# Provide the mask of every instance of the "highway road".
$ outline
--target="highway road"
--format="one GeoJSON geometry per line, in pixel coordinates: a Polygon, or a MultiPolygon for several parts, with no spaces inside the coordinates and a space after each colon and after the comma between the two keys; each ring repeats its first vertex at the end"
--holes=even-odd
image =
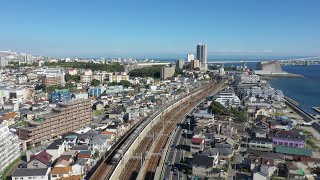
{"type": "MultiPolygon", "coordinates": [[[[184,174],[179,167],[180,162],[183,157],[184,149],[182,148],[186,145],[190,144],[190,139],[185,138],[183,130],[181,127],[182,126],[178,126],[175,136],[170,145],[169,153],[168,158],[169,161],[166,164],[164,175],[164,179],[176,180],[177,179],[181,180],[182,178],[183,180],[187,179],[187,175],[184,174]]],[[[185,124],[187,119],[188,118],[185,118],[182,123],[185,124]]]]}

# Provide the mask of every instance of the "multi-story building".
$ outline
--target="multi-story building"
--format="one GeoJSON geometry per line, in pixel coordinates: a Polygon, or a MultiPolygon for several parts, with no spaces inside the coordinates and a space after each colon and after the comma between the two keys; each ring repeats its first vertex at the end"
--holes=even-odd
{"type": "Polygon", "coordinates": [[[8,65],[8,61],[7,61],[6,57],[0,57],[0,67],[6,67],[8,65]]]}
{"type": "Polygon", "coordinates": [[[188,54],[187,57],[187,62],[190,62],[195,59],[195,58],[194,54],[188,54]]]}
{"type": "MultiPolygon", "coordinates": [[[[62,81],[62,76],[58,74],[56,75],[52,75],[53,74],[49,75],[46,75],[44,78],[43,76],[42,83],[43,84],[47,86],[63,85],[65,81],[63,79],[62,81]]],[[[64,76],[63,77],[64,79],[64,76]]]]}
{"type": "Polygon", "coordinates": [[[168,78],[168,77],[172,77],[174,75],[175,71],[175,67],[162,67],[161,70],[160,75],[162,77],[160,78],[164,80],[168,78]]]}
{"type": "Polygon", "coordinates": [[[241,102],[239,98],[239,97],[236,96],[233,90],[229,89],[225,90],[224,90],[220,92],[219,93],[216,99],[214,100],[216,101],[223,105],[223,106],[227,108],[234,107],[239,107],[241,102]]]}
{"type": "Polygon", "coordinates": [[[109,82],[120,82],[122,80],[127,80],[128,82],[129,78],[129,75],[125,72],[116,72],[108,74],[109,78],[109,82]]]}
{"type": "Polygon", "coordinates": [[[26,126],[19,128],[18,133],[20,139],[24,141],[23,148],[32,146],[54,139],[56,139],[60,136],[68,132],[76,131],[86,127],[91,124],[92,117],[91,108],[91,104],[90,100],[79,99],[73,101],[61,103],[57,104],[56,108],[53,108],[52,112],[38,116],[32,120],[26,121],[26,126]]]}
{"type": "Polygon", "coordinates": [[[198,44],[197,47],[197,58],[200,62],[201,66],[201,70],[207,71],[205,70],[207,70],[207,45],[205,44],[198,44]]]}
{"type": "Polygon", "coordinates": [[[53,103],[63,102],[70,101],[71,99],[71,93],[66,89],[60,90],[56,89],[55,91],[50,93],[49,96],[49,101],[53,103]]]}
{"type": "Polygon", "coordinates": [[[273,143],[274,145],[291,147],[298,148],[304,148],[305,146],[305,136],[298,133],[299,132],[291,131],[279,131],[272,137],[273,143]]]}
{"type": "Polygon", "coordinates": [[[258,83],[260,81],[260,77],[261,76],[252,74],[250,75],[242,74],[241,76],[240,74],[239,81],[242,83],[258,83]]]}
{"type": "Polygon", "coordinates": [[[92,96],[97,97],[101,95],[106,89],[104,86],[99,86],[97,87],[90,87],[88,91],[89,96],[92,96]]]}
{"type": "Polygon", "coordinates": [[[47,69],[43,69],[35,70],[35,73],[37,73],[37,75],[42,76],[42,83],[47,86],[60,85],[65,85],[65,72],[60,68],[49,68],[47,69]]]}
{"type": "Polygon", "coordinates": [[[80,76],[81,82],[86,83],[90,83],[92,80],[92,75],[82,75],[80,76]]]}
{"type": "Polygon", "coordinates": [[[191,63],[191,68],[192,70],[199,69],[201,68],[200,63],[200,61],[198,60],[192,60],[191,63]]]}
{"type": "Polygon", "coordinates": [[[0,173],[9,165],[14,161],[20,156],[20,148],[18,136],[10,132],[8,128],[5,124],[4,121],[0,120],[0,173]]]}
{"type": "Polygon", "coordinates": [[[176,61],[176,66],[181,69],[183,69],[185,62],[185,60],[184,59],[180,59],[176,61]]]}

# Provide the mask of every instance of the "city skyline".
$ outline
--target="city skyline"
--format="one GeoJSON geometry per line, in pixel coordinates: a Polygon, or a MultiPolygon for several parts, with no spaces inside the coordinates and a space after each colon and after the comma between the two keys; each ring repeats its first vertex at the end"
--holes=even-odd
{"type": "Polygon", "coordinates": [[[277,1],[273,0],[266,2],[247,2],[229,1],[225,2],[211,1],[205,1],[201,3],[184,3],[184,1],[157,1],[153,2],[143,1],[138,1],[133,4],[128,1],[84,3],[76,1],[68,1],[40,2],[32,1],[15,3],[11,2],[2,2],[3,9],[0,14],[3,19],[0,31],[0,49],[54,57],[145,57],[156,58],[183,57],[189,53],[196,54],[195,45],[199,43],[209,44],[208,53],[208,58],[217,57],[267,57],[290,56],[320,56],[320,24],[317,20],[320,16],[318,9],[320,2],[311,0],[306,2],[296,1],[277,1]]]}

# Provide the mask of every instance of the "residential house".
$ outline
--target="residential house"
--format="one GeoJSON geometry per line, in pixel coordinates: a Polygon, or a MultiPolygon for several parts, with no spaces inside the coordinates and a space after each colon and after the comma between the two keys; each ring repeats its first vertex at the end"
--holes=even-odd
{"type": "Polygon", "coordinates": [[[88,159],[85,159],[81,158],[83,159],[79,159],[74,163],[72,165],[72,175],[82,175],[89,171],[90,167],[89,169],[88,163],[88,159]]]}
{"type": "Polygon", "coordinates": [[[50,180],[59,180],[59,179],[64,177],[68,177],[72,175],[72,167],[70,166],[66,166],[68,167],[56,167],[52,168],[52,169],[50,173],[50,180]]]}
{"type": "Polygon", "coordinates": [[[59,140],[56,140],[49,145],[46,149],[47,153],[50,153],[48,154],[52,155],[52,161],[54,161],[63,154],[65,150],[65,146],[63,140],[61,139],[57,139],[59,140]]]}
{"type": "Polygon", "coordinates": [[[30,160],[27,165],[27,168],[45,168],[50,167],[52,160],[52,155],[48,154],[45,150],[39,153],[40,154],[32,155],[30,156],[30,160]]]}
{"type": "Polygon", "coordinates": [[[96,136],[90,141],[90,144],[91,148],[94,152],[96,151],[101,152],[101,153],[106,151],[110,148],[110,144],[109,143],[114,135],[115,134],[100,134],[96,136]]]}
{"type": "Polygon", "coordinates": [[[273,151],[273,143],[272,139],[266,138],[259,138],[254,137],[250,138],[250,139],[248,143],[249,149],[263,151],[273,151]]]}
{"type": "Polygon", "coordinates": [[[90,159],[92,155],[92,152],[89,150],[85,151],[81,151],[77,153],[76,157],[79,159],[90,159]]]}
{"type": "Polygon", "coordinates": [[[217,158],[217,154],[212,156],[209,156],[201,154],[197,154],[193,156],[192,163],[192,174],[198,176],[207,177],[211,177],[218,173],[214,172],[214,167],[218,164],[216,164],[218,160],[217,158]]]}
{"type": "Polygon", "coordinates": [[[274,145],[286,146],[290,147],[303,148],[305,147],[305,139],[304,135],[299,134],[298,132],[292,131],[283,131],[283,130],[278,132],[272,137],[274,145]]]}
{"type": "Polygon", "coordinates": [[[194,136],[193,138],[192,136],[190,148],[191,153],[197,153],[204,150],[205,141],[204,137],[198,136],[194,136]]]}
{"type": "Polygon", "coordinates": [[[93,108],[93,110],[103,110],[104,108],[104,103],[101,101],[96,101],[98,102],[94,103],[93,108]]]}
{"type": "Polygon", "coordinates": [[[46,167],[48,168],[40,168],[28,169],[26,168],[16,169],[12,175],[12,180],[31,180],[29,179],[36,180],[49,180],[49,173],[51,169],[51,168],[46,167]]]}

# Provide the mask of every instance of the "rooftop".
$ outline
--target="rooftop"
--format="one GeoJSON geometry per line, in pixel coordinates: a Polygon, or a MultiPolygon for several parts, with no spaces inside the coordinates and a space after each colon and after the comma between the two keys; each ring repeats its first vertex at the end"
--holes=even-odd
{"type": "Polygon", "coordinates": [[[15,170],[12,176],[14,177],[31,176],[45,176],[47,174],[48,170],[48,168],[34,168],[30,169],[24,168],[19,169],[19,168],[15,170]]]}
{"type": "Polygon", "coordinates": [[[303,148],[294,148],[282,146],[276,146],[275,148],[275,152],[285,154],[293,155],[308,156],[312,156],[312,150],[303,148]]]}

